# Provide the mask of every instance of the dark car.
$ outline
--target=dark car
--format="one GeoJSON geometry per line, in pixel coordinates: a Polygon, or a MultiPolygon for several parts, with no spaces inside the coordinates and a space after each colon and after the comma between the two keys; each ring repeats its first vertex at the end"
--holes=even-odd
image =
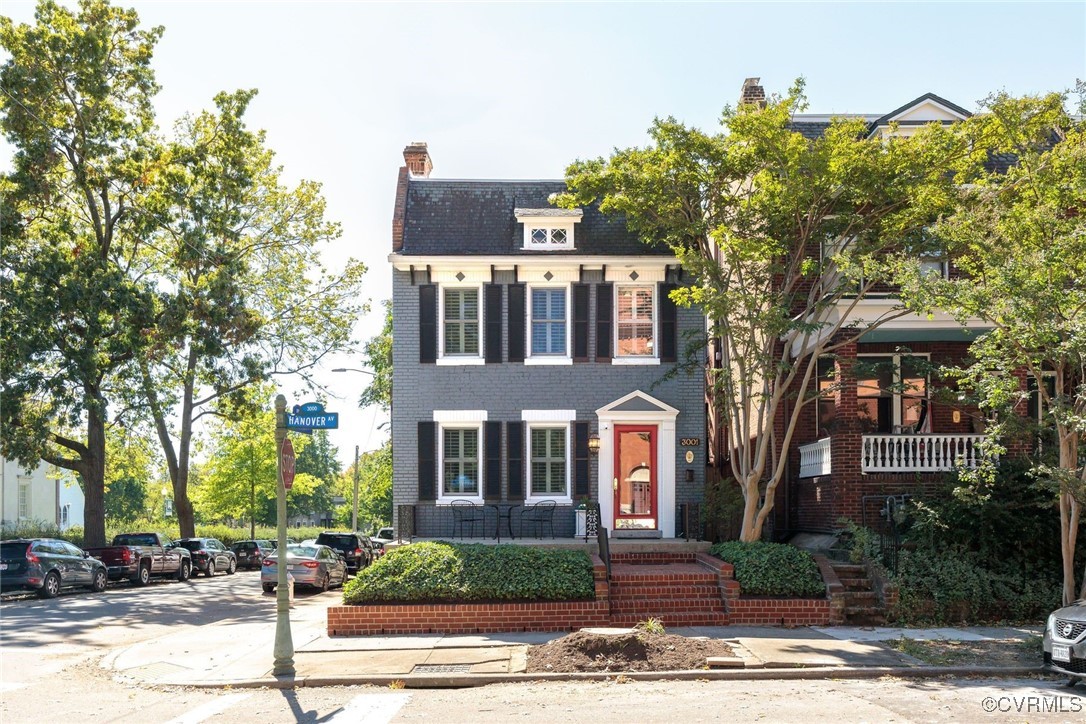
{"type": "Polygon", "coordinates": [[[230,548],[235,553],[238,567],[244,567],[251,570],[260,568],[264,558],[275,550],[276,546],[270,540],[247,540],[234,543],[230,548]]]}
{"type": "Polygon", "coordinates": [[[1047,671],[1069,676],[1074,683],[1086,679],[1086,599],[1082,599],[1055,611],[1049,616],[1043,637],[1044,667],[1047,671]]]}
{"type": "Polygon", "coordinates": [[[373,548],[368,538],[356,533],[327,531],[318,535],[315,541],[317,545],[325,545],[338,552],[345,560],[350,573],[357,573],[357,571],[370,565],[374,559],[373,548]]]}
{"type": "Polygon", "coordinates": [[[7,540],[0,543],[0,588],[4,591],[23,589],[35,590],[41,598],[54,598],[63,587],[80,586],[99,592],[106,589],[108,578],[107,568],[101,561],[90,556],[75,545],[59,539],[36,538],[7,540]]]}
{"type": "Polygon", "coordinates": [[[188,550],[192,556],[193,574],[198,571],[209,577],[214,576],[217,570],[224,570],[229,574],[233,574],[237,567],[237,557],[234,552],[228,549],[218,540],[211,538],[188,538],[177,541],[177,545],[188,550]]]}

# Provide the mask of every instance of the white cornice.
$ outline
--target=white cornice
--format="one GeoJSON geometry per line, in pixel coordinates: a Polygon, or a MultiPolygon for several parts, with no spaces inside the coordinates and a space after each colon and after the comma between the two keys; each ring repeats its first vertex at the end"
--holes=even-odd
{"type": "Polygon", "coordinates": [[[450,268],[454,267],[478,269],[491,266],[506,269],[516,266],[554,266],[563,265],[582,266],[591,268],[612,267],[649,268],[672,266],[678,264],[678,260],[672,256],[655,255],[637,256],[559,254],[559,253],[532,255],[475,255],[411,256],[392,253],[388,256],[388,260],[396,270],[407,271],[413,266],[417,269],[428,265],[432,267],[450,268]]]}

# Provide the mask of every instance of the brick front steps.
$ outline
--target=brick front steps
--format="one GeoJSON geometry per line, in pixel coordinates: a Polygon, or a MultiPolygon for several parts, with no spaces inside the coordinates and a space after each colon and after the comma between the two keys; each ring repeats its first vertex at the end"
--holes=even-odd
{"type": "Polygon", "coordinates": [[[592,555],[596,595],[595,600],[523,603],[505,602],[478,602],[458,604],[374,604],[354,606],[336,606],[328,608],[328,636],[435,633],[477,633],[574,630],[589,627],[630,627],[649,618],[659,618],[665,627],[690,626],[717,626],[731,624],[797,626],[824,625],[840,620],[834,612],[841,604],[837,588],[842,585],[828,572],[831,595],[821,599],[743,598],[731,565],[703,553],[616,553],[612,558],[612,577],[608,582],[605,568],[598,556],[592,555]]]}

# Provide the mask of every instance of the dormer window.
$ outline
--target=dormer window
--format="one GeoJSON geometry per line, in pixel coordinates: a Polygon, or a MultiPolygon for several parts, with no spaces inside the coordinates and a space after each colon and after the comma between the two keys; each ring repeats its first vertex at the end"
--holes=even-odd
{"type": "Polygon", "coordinates": [[[541,251],[568,250],[575,250],[574,235],[575,224],[579,223],[583,214],[582,209],[558,209],[554,208],[536,209],[516,208],[515,213],[518,222],[523,224],[524,230],[523,250],[541,251]]]}

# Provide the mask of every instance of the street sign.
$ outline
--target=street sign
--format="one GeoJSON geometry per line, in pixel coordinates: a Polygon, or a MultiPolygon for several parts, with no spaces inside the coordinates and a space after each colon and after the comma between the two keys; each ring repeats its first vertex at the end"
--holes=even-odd
{"type": "Polygon", "coordinates": [[[284,488],[288,490],[291,489],[295,475],[295,455],[292,443],[289,437],[284,439],[281,451],[281,465],[284,488]]]}
{"type": "Polygon", "coordinates": [[[314,430],[338,429],[338,421],[339,413],[325,411],[321,403],[312,402],[294,406],[291,413],[286,414],[286,427],[291,430],[308,433],[314,430]]]}

